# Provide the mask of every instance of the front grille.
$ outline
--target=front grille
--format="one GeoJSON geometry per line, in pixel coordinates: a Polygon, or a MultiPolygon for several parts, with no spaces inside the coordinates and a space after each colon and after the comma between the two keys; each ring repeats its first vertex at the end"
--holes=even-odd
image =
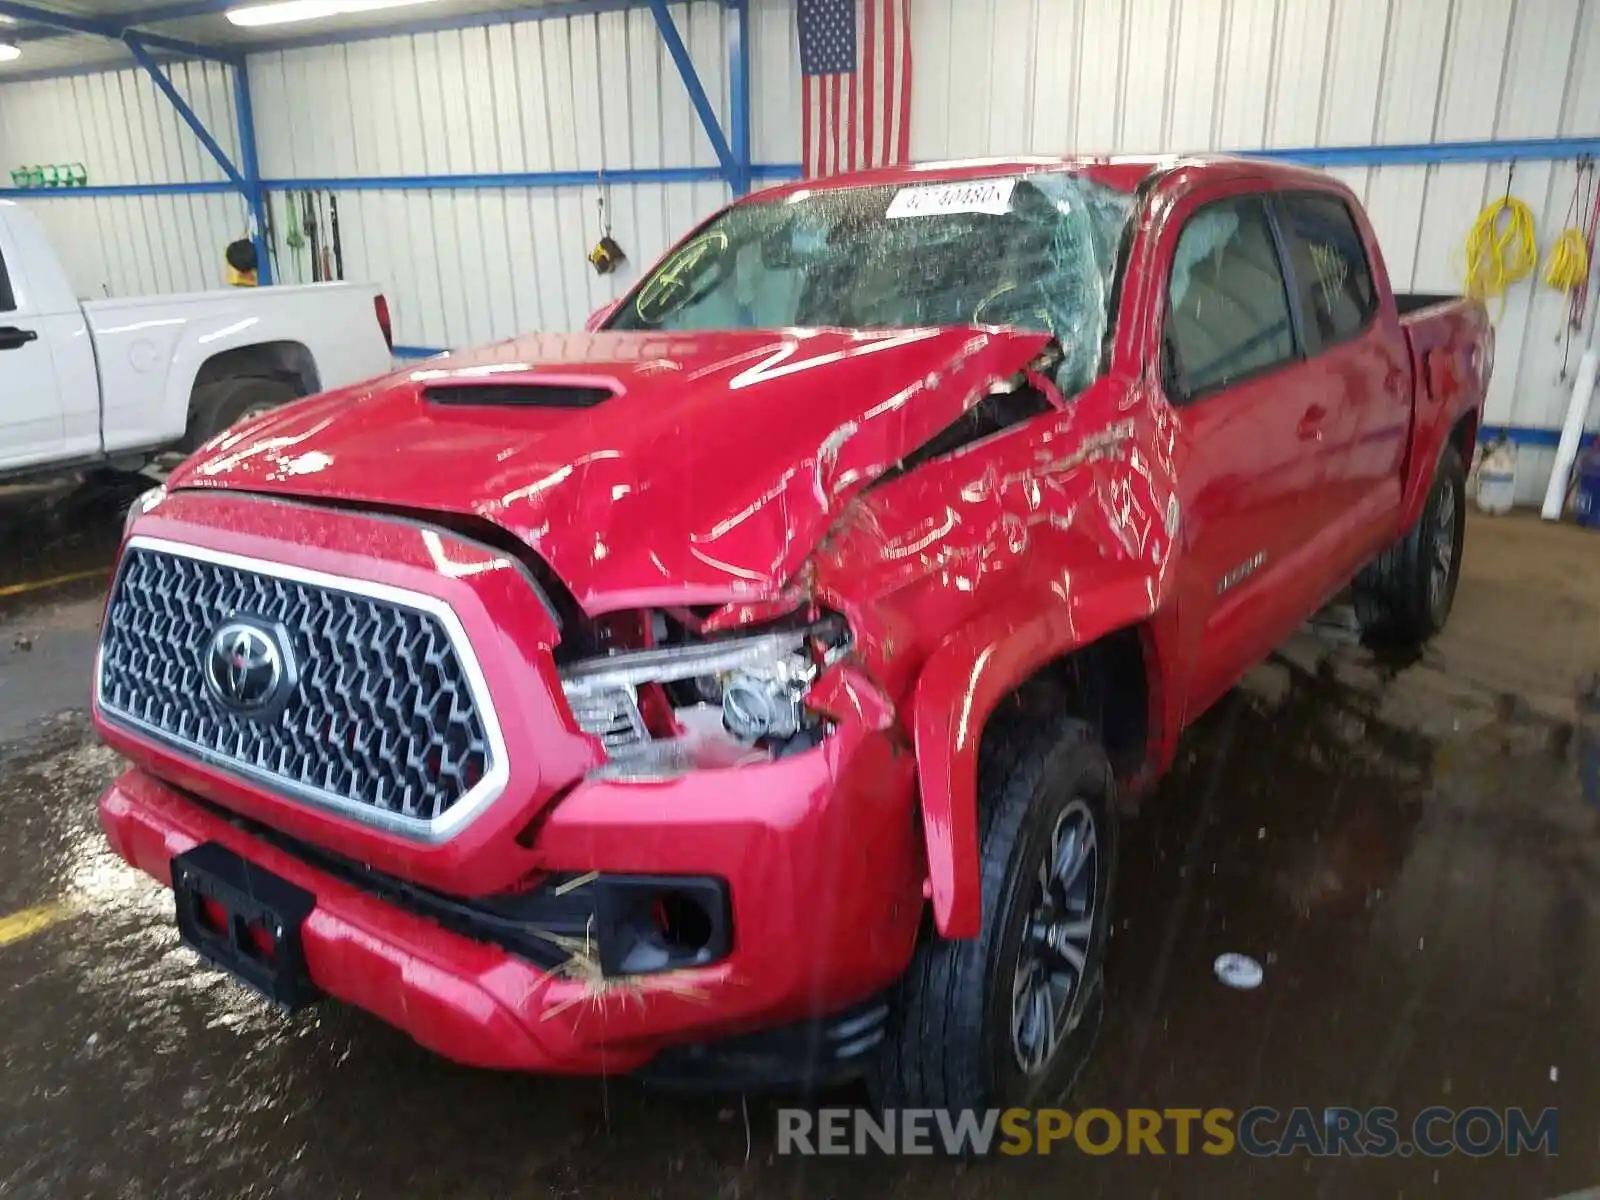
{"type": "Polygon", "coordinates": [[[112,595],[103,632],[98,684],[101,709],[175,746],[247,774],[286,794],[343,807],[382,824],[404,828],[437,824],[497,769],[483,702],[441,614],[394,599],[386,588],[363,594],[360,584],[290,579],[219,556],[216,561],[136,541],[127,550],[112,595]],[[207,688],[206,665],[218,628],[240,617],[278,630],[297,669],[282,705],[259,717],[232,711],[207,688]]]}

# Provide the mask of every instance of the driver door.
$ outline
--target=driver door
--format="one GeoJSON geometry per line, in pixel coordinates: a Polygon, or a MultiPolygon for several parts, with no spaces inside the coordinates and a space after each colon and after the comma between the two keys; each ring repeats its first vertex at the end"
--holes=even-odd
{"type": "Polygon", "coordinates": [[[1303,615],[1306,567],[1298,556],[1317,534],[1321,459],[1304,435],[1301,393],[1305,368],[1274,227],[1263,196],[1247,192],[1190,206],[1177,217],[1164,298],[1161,374],[1167,397],[1177,410],[1180,435],[1176,451],[1181,509],[1181,549],[1176,562],[1179,616],[1190,669],[1187,721],[1218,700],[1246,671],[1290,635],[1303,615]]]}

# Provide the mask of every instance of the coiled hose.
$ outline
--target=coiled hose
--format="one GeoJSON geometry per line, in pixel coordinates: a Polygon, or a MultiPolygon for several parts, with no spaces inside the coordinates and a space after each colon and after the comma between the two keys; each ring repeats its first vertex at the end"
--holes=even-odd
{"type": "Polygon", "coordinates": [[[1503,298],[1509,287],[1530,275],[1538,262],[1532,209],[1518,198],[1506,196],[1485,207],[1474,222],[1466,241],[1466,295],[1477,298],[1503,298]]]}
{"type": "Polygon", "coordinates": [[[1559,237],[1548,254],[1544,279],[1548,285],[1560,291],[1570,292],[1582,286],[1587,280],[1589,271],[1588,250],[1583,232],[1576,228],[1567,228],[1559,237]]]}

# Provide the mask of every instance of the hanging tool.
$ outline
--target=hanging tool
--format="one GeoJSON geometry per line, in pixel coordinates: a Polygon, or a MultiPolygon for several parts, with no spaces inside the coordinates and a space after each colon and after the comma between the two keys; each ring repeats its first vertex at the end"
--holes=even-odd
{"type": "Polygon", "coordinates": [[[329,204],[334,264],[337,280],[342,282],[345,278],[338,204],[337,196],[330,191],[328,199],[329,204]]]}
{"type": "Polygon", "coordinates": [[[1503,302],[1508,288],[1531,274],[1537,263],[1537,248],[1532,210],[1528,205],[1510,194],[1515,163],[1509,167],[1504,197],[1483,208],[1466,238],[1466,295],[1476,298],[1495,298],[1503,302]]]}
{"type": "Polygon", "coordinates": [[[1584,201],[1585,163],[1580,160],[1574,179],[1573,191],[1566,216],[1566,226],[1556,240],[1548,256],[1544,278],[1549,286],[1563,292],[1571,293],[1587,280],[1588,272],[1588,252],[1583,225],[1586,214],[1584,201]]]}
{"type": "Polygon", "coordinates": [[[599,275],[614,273],[626,260],[626,254],[612,236],[607,201],[608,191],[602,171],[597,177],[599,188],[597,195],[597,209],[602,236],[589,253],[588,260],[599,275]]]}
{"type": "Polygon", "coordinates": [[[263,234],[267,247],[273,282],[280,282],[279,263],[279,252],[274,207],[270,196],[264,196],[262,206],[265,223],[263,234]]]}
{"type": "Polygon", "coordinates": [[[1597,234],[1600,234],[1600,179],[1596,173],[1596,165],[1593,157],[1587,157],[1587,162],[1590,184],[1589,194],[1590,198],[1585,242],[1590,274],[1574,295],[1569,325],[1572,332],[1579,332],[1587,321],[1590,281],[1596,260],[1597,234]]]}
{"type": "Polygon", "coordinates": [[[290,191],[284,193],[284,202],[287,226],[285,242],[292,254],[296,284],[303,284],[305,280],[303,253],[306,244],[296,194],[290,191]]]}
{"type": "Polygon", "coordinates": [[[1558,378],[1562,383],[1567,380],[1573,330],[1582,328],[1591,259],[1589,236],[1584,230],[1593,226],[1590,217],[1593,205],[1592,189],[1585,186],[1592,178],[1591,162],[1585,157],[1578,160],[1564,229],[1548,253],[1544,279],[1548,285],[1564,293],[1564,309],[1557,341],[1564,342],[1562,366],[1558,378]]]}
{"type": "Polygon", "coordinates": [[[303,213],[303,222],[307,231],[311,261],[312,275],[312,282],[322,281],[321,270],[321,248],[315,206],[312,193],[304,190],[301,194],[301,202],[303,213]]]}
{"type": "Polygon", "coordinates": [[[322,193],[317,191],[314,195],[318,216],[318,224],[324,235],[322,240],[321,253],[321,278],[325,283],[333,279],[331,244],[322,193]]]}

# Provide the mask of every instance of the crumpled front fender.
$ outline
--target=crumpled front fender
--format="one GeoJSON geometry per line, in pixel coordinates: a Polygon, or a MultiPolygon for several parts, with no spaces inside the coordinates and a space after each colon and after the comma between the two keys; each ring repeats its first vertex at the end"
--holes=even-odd
{"type": "Polygon", "coordinates": [[[981,923],[981,873],[978,834],[978,754],[986,724],[1002,700],[1049,663],[1116,630],[1134,625],[1151,616],[1153,594],[1146,579],[1132,573],[1074,600],[1052,588],[1048,595],[1022,597],[1002,615],[974,622],[945,641],[924,666],[915,687],[912,720],[928,871],[926,890],[939,934],[947,938],[977,937],[981,923]]]}

